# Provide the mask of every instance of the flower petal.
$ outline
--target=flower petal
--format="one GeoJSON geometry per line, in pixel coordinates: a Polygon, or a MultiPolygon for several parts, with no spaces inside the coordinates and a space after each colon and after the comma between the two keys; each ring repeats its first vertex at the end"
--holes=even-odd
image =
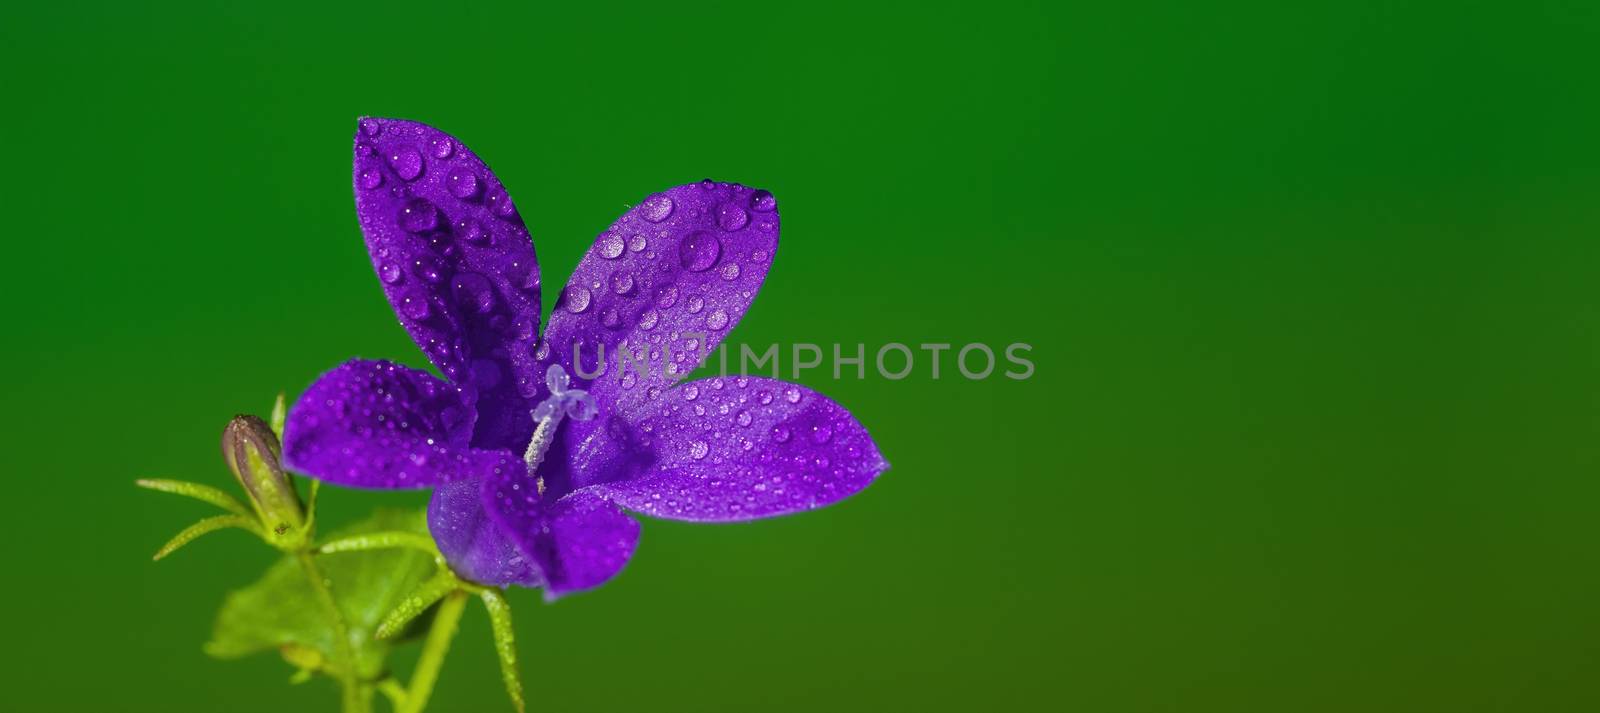
{"type": "Polygon", "coordinates": [[[421,349],[452,383],[472,385],[478,392],[481,421],[474,443],[484,447],[513,447],[510,441],[531,431],[525,400],[538,385],[531,350],[540,317],[539,274],[531,239],[504,188],[482,160],[455,138],[422,123],[390,119],[362,118],[355,136],[354,183],[357,212],[376,274],[400,321],[421,349]]]}
{"type": "Polygon", "coordinates": [[[428,506],[429,530],[441,552],[457,574],[477,583],[496,586],[517,585],[536,589],[543,582],[539,569],[525,556],[506,532],[487,515],[481,497],[483,478],[473,478],[445,484],[435,490],[428,506]]]}
{"type": "Polygon", "coordinates": [[[631,557],[638,539],[639,524],[612,504],[591,493],[579,492],[552,501],[540,498],[535,480],[524,472],[506,471],[484,480],[481,498],[492,519],[517,543],[519,550],[534,560],[543,578],[547,599],[601,585],[618,573],[631,557]]]}
{"type": "Polygon", "coordinates": [[[557,362],[576,376],[596,372],[597,352],[603,345],[610,370],[592,384],[581,378],[577,388],[587,388],[598,400],[602,414],[631,414],[687,374],[704,355],[709,354],[745,313],[764,279],[778,244],[779,220],[775,201],[768,191],[709,181],[677,187],[648,197],[603,231],[580,263],[557,304],[538,354],[542,362],[557,362]],[[652,362],[648,369],[615,369],[619,349],[652,362]],[[584,370],[574,370],[573,347],[580,344],[584,370]]]}
{"type": "Polygon", "coordinates": [[[719,377],[686,383],[667,392],[659,407],[633,425],[650,442],[658,460],[639,477],[594,485],[586,489],[634,511],[662,518],[700,522],[741,521],[823,507],[858,492],[888,467],[868,432],[848,411],[820,394],[797,385],[758,377],[719,377]]]}
{"type": "Polygon", "coordinates": [[[317,378],[288,413],[283,442],[284,461],[290,468],[330,483],[363,488],[399,489],[429,487],[478,474],[498,460],[494,452],[471,449],[467,445],[474,423],[474,395],[471,390],[446,383],[425,372],[382,361],[352,360],[317,378]]]}

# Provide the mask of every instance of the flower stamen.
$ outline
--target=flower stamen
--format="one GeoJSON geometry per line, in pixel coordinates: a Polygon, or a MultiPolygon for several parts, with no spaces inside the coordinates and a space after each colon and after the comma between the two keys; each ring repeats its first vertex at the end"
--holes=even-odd
{"type": "Polygon", "coordinates": [[[590,420],[597,415],[598,409],[593,398],[584,389],[569,389],[569,376],[559,364],[551,364],[546,373],[546,384],[552,394],[533,408],[532,415],[537,425],[524,456],[529,475],[535,478],[538,493],[542,495],[545,488],[543,478],[538,473],[538,469],[554,439],[557,428],[565,417],[570,416],[580,421],[590,420]]]}

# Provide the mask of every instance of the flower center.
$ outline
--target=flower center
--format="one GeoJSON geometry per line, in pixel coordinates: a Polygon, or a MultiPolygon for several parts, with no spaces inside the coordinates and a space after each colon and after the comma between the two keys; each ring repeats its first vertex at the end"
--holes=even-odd
{"type": "Polygon", "coordinates": [[[585,390],[568,388],[570,382],[566,371],[558,364],[551,364],[546,373],[546,384],[551,394],[533,409],[532,416],[537,425],[524,455],[529,474],[535,478],[538,493],[542,495],[545,488],[543,478],[538,474],[538,469],[554,439],[557,428],[565,417],[570,416],[580,421],[590,420],[597,415],[598,409],[593,399],[585,390]]]}

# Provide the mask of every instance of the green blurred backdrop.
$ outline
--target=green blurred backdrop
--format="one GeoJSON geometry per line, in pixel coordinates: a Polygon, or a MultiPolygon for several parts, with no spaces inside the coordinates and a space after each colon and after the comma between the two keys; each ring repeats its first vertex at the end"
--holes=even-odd
{"type": "MultiPolygon", "coordinates": [[[[10,485],[1,708],[10,710],[331,711],[332,685],[289,686],[277,656],[219,663],[200,653],[222,593],[250,581],[272,556],[240,533],[216,534],[155,565],[150,552],[205,507],[132,488],[134,476],[161,475],[230,484],[216,445],[223,423],[353,355],[424,363],[381,299],[352,214],[349,142],[358,114],[419,118],[458,135],[486,158],[515,196],[539,246],[548,305],[594,234],[649,191],[707,176],[767,187],[784,205],[783,249],[736,341],[1032,343],[1037,372],[1029,381],[961,379],[947,356],[940,379],[802,379],[853,409],[895,466],[862,495],[828,511],[735,527],[648,522],[635,562],[605,589],[545,607],[534,592],[512,593],[533,710],[1590,711],[1600,709],[1600,509],[1597,505],[1600,181],[1598,11],[1594,2],[1489,4],[1153,2],[1067,5],[997,1],[968,5],[709,2],[603,7],[384,2],[169,7],[38,2],[2,10],[6,216],[4,468],[10,485]]],[[[446,666],[431,711],[507,711],[483,614],[474,608],[446,666]]],[[[325,522],[349,522],[376,504],[422,503],[421,495],[325,491],[325,522]]]]}

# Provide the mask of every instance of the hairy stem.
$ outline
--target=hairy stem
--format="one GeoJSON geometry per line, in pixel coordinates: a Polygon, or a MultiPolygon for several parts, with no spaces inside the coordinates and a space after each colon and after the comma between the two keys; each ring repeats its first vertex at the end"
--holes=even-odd
{"type": "Polygon", "coordinates": [[[411,681],[401,713],[419,713],[425,708],[452,640],[457,631],[459,622],[469,595],[467,591],[458,589],[445,596],[436,612],[411,681]]]}
{"type": "Polygon", "coordinates": [[[333,628],[335,652],[339,659],[338,669],[342,698],[342,710],[346,713],[365,713],[370,710],[369,699],[362,691],[357,679],[355,658],[350,639],[348,627],[334,597],[312,555],[309,551],[301,551],[296,553],[309,582],[333,628]]]}

